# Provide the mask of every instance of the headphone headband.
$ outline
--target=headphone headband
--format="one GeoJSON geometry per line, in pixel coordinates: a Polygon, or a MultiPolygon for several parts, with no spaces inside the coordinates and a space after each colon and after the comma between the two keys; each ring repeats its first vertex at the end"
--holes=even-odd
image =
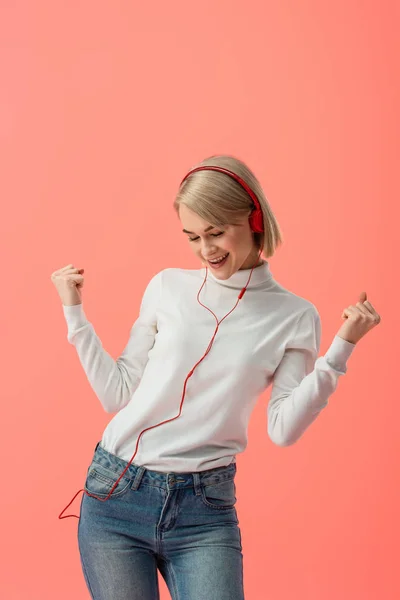
{"type": "Polygon", "coordinates": [[[249,222],[252,230],[257,233],[261,233],[264,232],[263,221],[263,216],[260,204],[255,193],[241,177],[235,173],[225,168],[217,166],[207,165],[196,167],[189,171],[182,180],[180,185],[194,172],[202,170],[212,170],[227,174],[238,182],[247,192],[250,196],[255,206],[255,208],[249,217],[249,222]]]}

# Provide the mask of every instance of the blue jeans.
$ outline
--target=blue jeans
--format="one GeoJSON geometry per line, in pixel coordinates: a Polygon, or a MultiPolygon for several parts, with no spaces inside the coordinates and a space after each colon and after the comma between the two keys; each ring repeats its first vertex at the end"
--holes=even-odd
{"type": "MultiPolygon", "coordinates": [[[[235,485],[236,463],[199,472],[169,473],[153,471],[131,463],[128,469],[109,499],[103,502],[84,493],[82,497],[78,530],[78,542],[84,577],[92,598],[96,600],[159,600],[158,569],[164,579],[173,600],[244,600],[243,577],[243,560],[240,529],[236,509],[235,485]]],[[[105,450],[98,441],[87,474],[84,490],[101,498],[106,497],[128,463],[105,450]]]]}

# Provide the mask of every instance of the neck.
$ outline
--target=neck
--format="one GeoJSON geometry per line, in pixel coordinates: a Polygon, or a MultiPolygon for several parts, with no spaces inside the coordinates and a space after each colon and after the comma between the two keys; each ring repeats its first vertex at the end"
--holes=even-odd
{"type": "Polygon", "coordinates": [[[246,285],[252,269],[250,280],[247,287],[250,289],[254,287],[270,285],[273,283],[273,277],[269,267],[269,262],[265,260],[260,260],[258,265],[253,270],[253,265],[247,268],[242,268],[233,273],[228,279],[218,279],[214,273],[206,267],[203,271],[206,275],[206,279],[209,278],[213,283],[236,289],[241,289],[246,285]]]}
{"type": "MultiPolygon", "coordinates": [[[[250,266],[243,266],[238,270],[247,270],[253,268],[254,262],[256,259],[253,260],[250,266]]],[[[254,267],[255,268],[256,268],[264,264],[264,263],[263,259],[260,258],[257,263],[254,267]]]]}

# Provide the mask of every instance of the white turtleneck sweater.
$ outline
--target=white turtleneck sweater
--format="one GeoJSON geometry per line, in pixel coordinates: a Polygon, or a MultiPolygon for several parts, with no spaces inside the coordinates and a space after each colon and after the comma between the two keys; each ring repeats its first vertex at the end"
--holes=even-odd
{"type": "MultiPolygon", "coordinates": [[[[356,346],[336,335],[326,354],[319,357],[321,325],[318,311],[311,302],[285,289],[273,277],[267,260],[254,269],[247,290],[235,309],[221,323],[210,351],[188,379],[181,415],[174,420],[149,430],[141,436],[134,464],[162,472],[193,472],[229,465],[246,448],[249,418],[259,396],[272,384],[266,417],[268,435],[276,445],[285,446],[295,443],[326,406],[337,386],[339,377],[347,372],[346,362],[356,346]]],[[[214,316],[196,300],[207,269],[192,270],[168,267],[153,276],[145,289],[138,317],[132,326],[127,346],[115,361],[105,350],[81,304],[62,307],[68,328],[67,340],[74,345],[89,382],[106,412],[115,414],[106,427],[101,440],[101,447],[129,462],[134,454],[139,435],[144,429],[178,416],[186,377],[207,350],[217,324],[214,316]]],[[[251,269],[237,271],[227,280],[218,280],[208,268],[206,281],[199,297],[200,302],[211,309],[220,321],[233,308],[240,292],[247,282],[251,269]]]]}

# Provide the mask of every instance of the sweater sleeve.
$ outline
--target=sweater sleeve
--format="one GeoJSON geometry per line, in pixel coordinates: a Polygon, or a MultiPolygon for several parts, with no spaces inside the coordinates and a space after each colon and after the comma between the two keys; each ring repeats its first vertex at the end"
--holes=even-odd
{"type": "Polygon", "coordinates": [[[93,327],[86,317],[82,304],[70,306],[63,305],[63,309],[68,328],[67,339],[76,349],[80,361],[90,384],[106,412],[110,413],[119,411],[127,405],[138,386],[148,360],[148,352],[153,347],[157,330],[157,323],[156,310],[159,302],[161,291],[161,271],[151,279],[146,288],[141,303],[139,315],[132,327],[127,344],[120,356],[115,360],[103,349],[102,344],[93,327]]]}
{"type": "Polygon", "coordinates": [[[328,404],[328,399],[336,389],[339,377],[347,372],[347,360],[355,348],[355,344],[349,342],[336,335],[325,355],[318,357],[320,347],[321,331],[321,322],[319,314],[315,306],[311,305],[300,316],[295,329],[295,333],[287,345],[282,359],[274,373],[271,394],[267,409],[268,435],[274,443],[280,446],[288,446],[294,444],[328,404]]]}

